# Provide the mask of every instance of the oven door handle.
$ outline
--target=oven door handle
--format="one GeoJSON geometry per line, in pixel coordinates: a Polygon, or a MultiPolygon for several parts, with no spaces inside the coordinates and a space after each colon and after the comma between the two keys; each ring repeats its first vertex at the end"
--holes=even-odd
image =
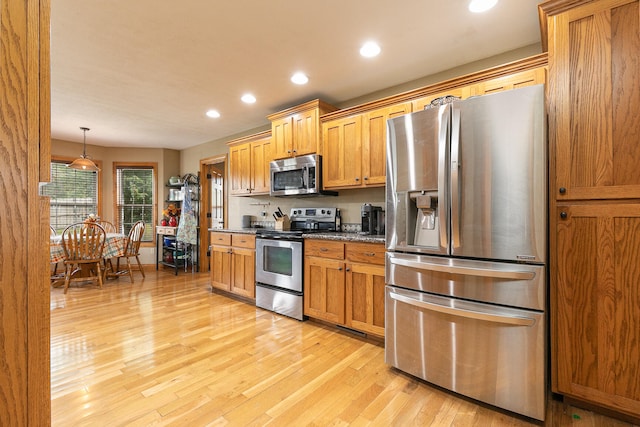
{"type": "Polygon", "coordinates": [[[535,324],[535,319],[526,317],[506,315],[494,314],[446,306],[433,302],[422,301],[390,291],[389,294],[390,298],[400,302],[420,308],[445,314],[461,317],[492,322],[517,326],[531,326],[535,324]]]}
{"type": "Polygon", "coordinates": [[[421,261],[421,262],[395,258],[391,258],[390,263],[397,265],[427,271],[434,271],[446,273],[485,277],[519,280],[531,280],[535,278],[534,272],[511,269],[498,270],[500,269],[475,268],[437,264],[421,261]]]}

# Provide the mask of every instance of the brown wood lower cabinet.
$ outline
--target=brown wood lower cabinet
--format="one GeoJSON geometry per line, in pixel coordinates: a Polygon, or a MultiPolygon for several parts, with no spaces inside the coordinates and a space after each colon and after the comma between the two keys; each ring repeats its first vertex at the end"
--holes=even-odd
{"type": "Polygon", "coordinates": [[[211,255],[211,284],[215,288],[253,299],[255,299],[255,236],[246,234],[211,232],[211,242],[212,246],[211,255]]]}
{"type": "Polygon", "coordinates": [[[324,240],[316,240],[306,239],[305,244],[305,269],[304,314],[310,317],[341,325],[380,337],[384,337],[384,262],[385,250],[383,244],[359,243],[348,243],[324,240]]]}
{"type": "Polygon", "coordinates": [[[587,204],[558,204],[554,221],[556,229],[554,283],[552,290],[553,331],[554,391],[578,399],[607,407],[636,417],[640,415],[640,204],[628,203],[591,203],[587,204]]]}

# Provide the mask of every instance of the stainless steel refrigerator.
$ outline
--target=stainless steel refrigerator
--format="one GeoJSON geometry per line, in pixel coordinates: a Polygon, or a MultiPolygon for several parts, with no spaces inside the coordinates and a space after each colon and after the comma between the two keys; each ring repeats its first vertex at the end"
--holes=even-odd
{"type": "Polygon", "coordinates": [[[390,365],[455,392],[539,420],[544,420],[547,383],[546,357],[547,353],[547,167],[546,122],[543,85],[538,85],[438,104],[428,109],[388,120],[386,210],[386,303],[385,360],[390,365]]]}

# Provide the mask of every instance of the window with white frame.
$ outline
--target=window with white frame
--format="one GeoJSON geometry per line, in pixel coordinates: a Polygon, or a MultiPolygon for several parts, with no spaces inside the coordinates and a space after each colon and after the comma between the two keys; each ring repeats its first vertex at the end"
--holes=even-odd
{"type": "Polygon", "coordinates": [[[154,237],[154,228],[156,213],[155,191],[157,174],[155,165],[127,163],[114,163],[116,190],[116,204],[117,226],[120,232],[127,234],[133,225],[141,219],[146,224],[142,242],[152,242],[154,237]]]}
{"type": "Polygon", "coordinates": [[[99,215],[98,184],[99,172],[75,170],[66,167],[72,161],[54,160],[51,163],[51,181],[43,186],[42,194],[50,197],[50,223],[59,235],[68,225],[84,221],[90,214],[99,215]]]}

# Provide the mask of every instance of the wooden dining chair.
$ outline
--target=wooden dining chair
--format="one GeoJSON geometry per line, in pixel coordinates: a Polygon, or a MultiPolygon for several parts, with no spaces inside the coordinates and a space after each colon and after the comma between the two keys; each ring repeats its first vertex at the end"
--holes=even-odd
{"type": "Polygon", "coordinates": [[[100,220],[99,225],[101,225],[104,229],[106,233],[117,233],[117,231],[116,226],[112,223],[108,221],[104,220],[100,220]]]}
{"type": "Polygon", "coordinates": [[[96,280],[101,289],[103,280],[101,268],[102,258],[106,237],[106,233],[102,226],[95,223],[77,223],[69,226],[62,232],[62,245],[64,253],[65,274],[64,293],[67,293],[70,282],[96,280]]]}
{"type": "Polygon", "coordinates": [[[115,276],[127,275],[128,274],[132,283],[134,282],[133,273],[130,258],[135,257],[139,270],[145,279],[145,273],[139,258],[139,250],[142,238],[144,234],[145,226],[144,222],[140,220],[135,223],[130,230],[127,237],[123,254],[117,258],[115,276]],[[126,269],[120,270],[120,260],[125,258],[127,266],[126,269]]]}
{"type": "MultiPolygon", "coordinates": [[[[52,283],[62,279],[64,278],[64,274],[63,273],[59,273],[57,272],[58,266],[58,262],[52,262],[51,265],[52,269],[50,272],[50,280],[52,283]]],[[[53,237],[57,236],[57,233],[54,227],[50,225],[50,238],[53,237]]]]}

